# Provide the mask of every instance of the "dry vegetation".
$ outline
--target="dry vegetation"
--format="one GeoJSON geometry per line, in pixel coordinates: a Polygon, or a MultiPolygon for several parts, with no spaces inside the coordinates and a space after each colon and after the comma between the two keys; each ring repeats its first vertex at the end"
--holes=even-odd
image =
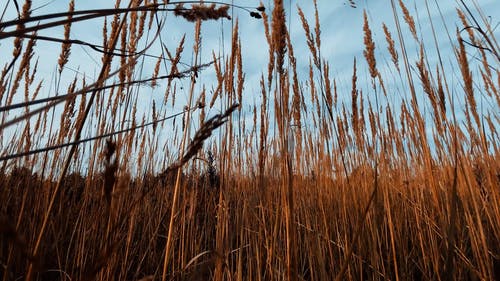
{"type": "Polygon", "coordinates": [[[269,47],[269,66],[262,75],[258,104],[249,104],[244,97],[243,55],[236,18],[229,53],[206,64],[199,62],[203,20],[230,20],[229,6],[222,3],[202,5],[161,4],[137,0],[119,9],[78,11],[71,0],[68,13],[36,16],[31,13],[31,0],[19,4],[20,19],[0,22],[0,40],[13,42],[12,54],[2,54],[0,85],[0,137],[15,140],[2,147],[0,167],[0,279],[5,280],[431,280],[498,280],[500,276],[500,156],[499,138],[500,98],[499,46],[480,10],[456,10],[465,28],[454,33],[454,74],[445,71],[442,60],[429,63],[425,53],[433,47],[424,45],[415,27],[415,20],[402,1],[391,1],[397,28],[371,26],[365,13],[364,32],[364,61],[354,59],[351,91],[338,91],[336,78],[330,77],[330,65],[321,55],[321,30],[317,10],[311,22],[299,7],[298,11],[310,52],[309,77],[299,77],[294,47],[288,33],[283,1],[275,0],[272,9],[253,8],[249,14],[262,22],[269,47]],[[59,95],[38,96],[46,82],[38,78],[36,45],[39,40],[51,41],[62,49],[56,66],[61,75],[76,45],[83,45],[101,56],[102,68],[94,82],[77,77],[67,86],[59,85],[59,95]],[[180,64],[184,38],[174,52],[163,48],[148,79],[139,79],[144,57],[152,58],[148,47],[162,38],[158,30],[168,25],[160,15],[171,14],[195,23],[195,43],[191,53],[195,64],[186,68],[180,64]],[[149,115],[136,116],[145,105],[137,103],[140,85],[166,83],[163,105],[175,103],[177,79],[189,80],[189,99],[174,128],[180,134],[168,134],[172,111],[167,107],[151,103],[149,115]],[[106,18],[100,46],[69,38],[73,23],[106,18]],[[213,91],[196,92],[198,74],[211,66],[218,77],[213,91]],[[392,63],[392,77],[383,75],[376,60],[375,51],[384,52],[392,63]],[[393,103],[390,79],[403,82],[407,90],[400,103],[393,103]],[[372,82],[366,91],[357,84],[359,69],[366,66],[372,82]],[[53,26],[64,26],[62,37],[41,36],[43,29],[53,26]],[[414,43],[421,51],[417,62],[408,59],[405,47],[414,43]],[[385,34],[387,46],[375,46],[372,36],[374,28],[385,34]],[[253,109],[253,124],[246,124],[240,113],[250,105],[253,109]],[[205,109],[216,107],[223,113],[207,118],[205,109]],[[478,96],[489,102],[488,111],[478,107],[478,96]],[[339,96],[351,96],[349,103],[340,102],[339,96]],[[162,140],[171,135],[167,148],[161,146],[162,140]],[[200,120],[200,126],[192,126],[193,120],[200,120]],[[473,59],[467,49],[478,53],[473,59]],[[220,137],[209,138],[215,131],[220,137]],[[129,155],[139,155],[133,162],[129,155]]]}

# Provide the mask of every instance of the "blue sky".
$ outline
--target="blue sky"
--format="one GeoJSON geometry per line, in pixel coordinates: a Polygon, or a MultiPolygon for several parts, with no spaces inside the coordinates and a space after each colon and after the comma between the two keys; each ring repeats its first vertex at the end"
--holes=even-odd
{"type": "MultiPolygon", "coordinates": [[[[353,59],[357,57],[360,88],[369,89],[367,68],[363,56],[363,10],[367,11],[374,38],[379,69],[388,81],[389,92],[394,94],[394,102],[397,102],[397,97],[406,95],[405,83],[398,80],[392,71],[381,24],[386,23],[394,37],[396,32],[390,1],[355,1],[356,8],[351,7],[348,1],[334,0],[318,0],[319,14],[322,31],[322,45],[321,54],[330,64],[330,76],[336,79],[339,91],[339,99],[349,102],[353,59]]],[[[233,21],[224,20],[204,22],[202,28],[202,62],[209,62],[212,58],[212,52],[229,55],[232,23],[238,17],[243,50],[243,64],[246,80],[244,95],[246,106],[245,111],[251,119],[250,107],[260,102],[260,92],[259,79],[262,74],[267,75],[268,50],[262,21],[250,17],[247,11],[236,8],[231,10],[233,21]]],[[[456,44],[455,29],[461,26],[455,8],[461,5],[460,1],[442,0],[412,0],[404,1],[417,23],[418,36],[423,39],[427,47],[429,64],[434,68],[437,62],[437,57],[432,36],[430,32],[431,19],[437,32],[439,49],[445,57],[445,68],[449,69],[448,78],[458,88],[460,79],[458,70],[452,68],[453,48],[456,44]],[[446,29],[450,32],[452,37],[450,42],[446,29]],[[430,18],[427,13],[426,2],[429,8],[430,18]]],[[[289,29],[297,58],[299,75],[307,73],[310,55],[297,11],[297,6],[301,7],[311,26],[314,27],[314,8],[311,0],[285,1],[289,29]]],[[[88,82],[94,80],[100,69],[100,54],[86,47],[73,46],[71,56],[66,68],[62,73],[59,91],[64,92],[68,84],[78,71],[78,76],[86,75],[88,82]]],[[[60,48],[59,44],[38,41],[35,58],[39,59],[38,77],[44,80],[44,86],[40,96],[53,96],[55,91],[54,80],[60,48]]],[[[194,24],[167,13],[165,27],[161,32],[163,42],[173,53],[182,36],[186,33],[185,51],[182,60],[186,63],[191,63],[191,55],[194,24]]],[[[102,45],[101,33],[103,18],[74,24],[71,31],[71,38],[102,45]]],[[[500,3],[496,0],[464,1],[471,6],[476,4],[482,9],[493,27],[496,38],[500,38],[500,3]]],[[[149,87],[141,87],[139,98],[139,112],[148,114],[152,98],[161,104],[165,82],[160,82],[160,87],[153,89],[149,87]]],[[[41,7],[32,14],[37,15],[67,10],[68,1],[56,0],[35,0],[32,7],[41,7]]],[[[75,0],[75,9],[113,8],[114,1],[101,1],[75,0]]],[[[412,64],[418,59],[418,46],[412,43],[411,35],[400,14],[405,39],[408,44],[408,55],[412,64]]],[[[203,85],[208,89],[215,86],[213,68],[207,68],[200,77],[197,90],[199,93],[203,85]]],[[[0,45],[0,66],[10,61],[12,49],[12,40],[1,40],[0,45]]],[[[173,113],[183,108],[187,94],[189,79],[177,83],[185,89],[179,91],[176,107],[167,109],[173,113]]],[[[13,1],[3,1],[0,7],[3,10],[7,2],[7,8],[3,20],[13,20],[16,16],[13,1]]],[[[144,61],[143,77],[151,76],[154,65],[154,59],[144,61]]],[[[259,1],[243,0],[233,0],[234,4],[249,7],[259,7],[259,1]]],[[[38,33],[63,38],[62,28],[55,28],[38,33]]],[[[148,53],[155,55],[161,54],[158,43],[148,53]]],[[[271,13],[272,1],[262,1],[269,14],[271,13]]],[[[209,114],[216,114],[218,109],[212,109],[209,114]]],[[[471,57],[476,53],[469,47],[471,57]]],[[[162,67],[160,75],[168,71],[162,67]]],[[[308,80],[306,75],[302,80],[308,80]]]]}

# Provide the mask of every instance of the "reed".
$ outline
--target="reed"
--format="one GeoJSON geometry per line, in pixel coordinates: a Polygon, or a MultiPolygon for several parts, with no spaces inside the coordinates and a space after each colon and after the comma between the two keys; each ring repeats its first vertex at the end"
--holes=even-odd
{"type": "MultiPolygon", "coordinates": [[[[456,9],[456,21],[461,27],[448,33],[454,52],[441,53],[430,12],[418,14],[402,1],[390,1],[396,26],[371,22],[369,11],[362,11],[363,52],[353,58],[348,80],[338,77],[337,64],[325,58],[325,37],[334,32],[321,26],[321,4],[313,0],[311,15],[302,7],[286,9],[286,1],[274,0],[271,6],[241,7],[232,2],[116,1],[112,9],[80,10],[77,2],[70,0],[66,12],[40,15],[31,2],[6,1],[20,10],[17,19],[0,20],[0,43],[11,46],[12,53],[3,57],[0,75],[0,204],[0,279],[7,280],[431,280],[496,280],[500,278],[500,153],[498,129],[500,107],[499,52],[495,30],[479,6],[461,5],[456,9]],[[248,68],[243,26],[247,20],[259,22],[268,49],[256,83],[248,68]],[[205,21],[231,22],[231,32],[219,36],[229,38],[226,48],[208,50],[203,41],[210,27],[205,21]],[[74,70],[81,47],[92,52],[99,67],[94,76],[74,70]],[[41,41],[56,45],[59,51],[52,63],[54,74],[43,73],[39,49],[41,41]],[[78,23],[102,24],[97,43],[73,38],[78,23]],[[173,27],[173,16],[192,25],[193,31],[174,41],[164,33],[173,27]],[[301,25],[302,41],[296,41],[287,22],[290,17],[301,25]],[[424,25],[431,26],[432,36],[422,35],[424,25]],[[60,34],[46,32],[53,26],[60,34]],[[213,79],[204,78],[211,71],[213,79]]],[[[362,5],[349,0],[346,9],[360,9],[362,5]]]]}

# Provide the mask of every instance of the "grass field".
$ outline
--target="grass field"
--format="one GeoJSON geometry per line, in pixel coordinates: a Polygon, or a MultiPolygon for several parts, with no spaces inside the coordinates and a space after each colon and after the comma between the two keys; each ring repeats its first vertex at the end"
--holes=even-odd
{"type": "Polygon", "coordinates": [[[415,18],[403,1],[387,1],[397,23],[395,29],[372,25],[364,13],[364,53],[352,61],[350,86],[339,88],[328,61],[323,57],[321,36],[335,31],[321,29],[317,6],[314,14],[305,14],[299,6],[292,11],[301,22],[309,54],[296,53],[290,35],[283,0],[275,0],[270,7],[243,8],[226,3],[190,4],[163,3],[140,0],[114,4],[121,9],[79,11],[71,0],[67,13],[42,15],[32,12],[32,2],[6,1],[19,6],[20,17],[10,22],[3,17],[0,23],[0,42],[12,43],[12,53],[2,54],[0,78],[0,280],[410,280],[500,280],[500,49],[491,24],[478,5],[460,5],[455,15],[462,26],[446,34],[453,40],[453,53],[438,53],[438,60],[429,60],[428,53],[437,51],[435,45],[425,43],[417,28],[426,18],[415,18]],[[248,93],[239,25],[246,20],[259,20],[268,45],[268,65],[263,67],[258,92],[248,93]],[[230,48],[220,57],[215,50],[203,50],[203,21],[229,20],[232,9],[248,9],[248,18],[233,20],[230,48]],[[100,58],[101,67],[92,82],[80,74],[67,81],[62,79],[74,48],[87,47],[100,58]],[[58,73],[54,80],[58,94],[41,95],[47,82],[39,71],[36,43],[40,41],[51,41],[61,54],[53,64],[58,73]],[[194,47],[187,46],[183,37],[176,49],[168,50],[159,35],[171,16],[193,22],[194,47]],[[102,22],[101,46],[70,38],[71,27],[80,21],[102,22]],[[163,101],[139,102],[144,85],[163,92],[163,101]],[[210,70],[216,74],[213,84],[199,85],[199,75],[210,70]],[[374,45],[373,31],[385,34],[385,45],[374,45]],[[406,55],[409,44],[419,49],[418,60],[406,55]],[[212,63],[201,63],[201,51],[213,53],[212,63]],[[179,80],[184,81],[187,100],[179,99],[179,80]],[[310,60],[307,74],[296,65],[303,59],[310,60]],[[46,36],[45,28],[60,27],[61,33],[46,36]],[[161,45],[157,53],[150,52],[152,44],[161,45]],[[395,84],[405,89],[403,94],[392,89],[395,84]],[[194,63],[183,65],[185,55],[194,63]],[[150,59],[150,72],[142,70],[150,59]],[[175,103],[184,110],[173,111],[175,103]],[[388,63],[379,61],[381,52],[388,63]]]}

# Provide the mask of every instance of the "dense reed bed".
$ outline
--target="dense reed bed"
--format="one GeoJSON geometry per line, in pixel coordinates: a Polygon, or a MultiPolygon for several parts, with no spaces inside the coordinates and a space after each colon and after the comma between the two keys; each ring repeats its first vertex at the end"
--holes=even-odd
{"type": "Polygon", "coordinates": [[[372,25],[364,13],[364,53],[353,60],[351,86],[341,88],[322,52],[322,36],[332,31],[321,28],[316,0],[314,15],[305,14],[299,6],[292,13],[301,21],[309,54],[296,54],[290,34],[283,0],[275,0],[271,6],[241,7],[225,3],[203,4],[162,3],[141,0],[115,4],[114,9],[78,10],[72,0],[66,13],[41,15],[32,12],[32,1],[26,1],[19,7],[19,19],[0,21],[0,40],[12,45],[12,54],[2,54],[0,84],[0,135],[2,142],[0,173],[0,272],[2,280],[427,280],[498,280],[500,276],[500,145],[499,137],[500,101],[500,49],[491,25],[479,6],[459,6],[456,16],[462,27],[449,31],[454,53],[438,53],[438,60],[429,61],[427,55],[436,48],[424,42],[417,26],[425,22],[424,18],[415,19],[403,1],[391,1],[396,29],[372,25]],[[248,92],[239,25],[244,20],[260,21],[269,49],[267,67],[261,70],[260,92],[248,92]],[[162,37],[162,28],[168,28],[170,15],[194,23],[191,65],[184,64],[185,36],[173,51],[168,49],[162,37]],[[38,71],[37,42],[47,40],[60,48],[54,87],[57,93],[41,94],[47,83],[38,71]],[[63,78],[75,47],[86,47],[100,57],[100,69],[93,79],[78,74],[66,82],[63,78]],[[202,50],[204,21],[233,21],[230,49],[221,54],[220,50],[202,50]],[[103,21],[101,45],[71,38],[71,28],[81,21],[103,21]],[[143,99],[144,87],[161,91],[163,100],[143,99]],[[212,69],[216,76],[213,84],[199,85],[202,73],[212,69]],[[302,73],[297,66],[299,58],[309,57],[309,73],[302,73]],[[385,46],[374,45],[373,30],[385,35],[385,46]],[[231,18],[231,8],[249,12],[247,19],[231,18]],[[60,26],[62,33],[49,37],[44,29],[60,26]],[[213,53],[211,62],[201,62],[201,51],[213,53]],[[419,49],[418,60],[408,57],[408,48],[419,49]],[[180,85],[184,85],[185,99],[179,98],[180,85]],[[380,57],[387,62],[381,70],[380,57]],[[444,65],[451,60],[452,70],[444,65]],[[368,74],[365,83],[360,73],[368,74]],[[405,90],[396,92],[395,85],[405,90]]]}

